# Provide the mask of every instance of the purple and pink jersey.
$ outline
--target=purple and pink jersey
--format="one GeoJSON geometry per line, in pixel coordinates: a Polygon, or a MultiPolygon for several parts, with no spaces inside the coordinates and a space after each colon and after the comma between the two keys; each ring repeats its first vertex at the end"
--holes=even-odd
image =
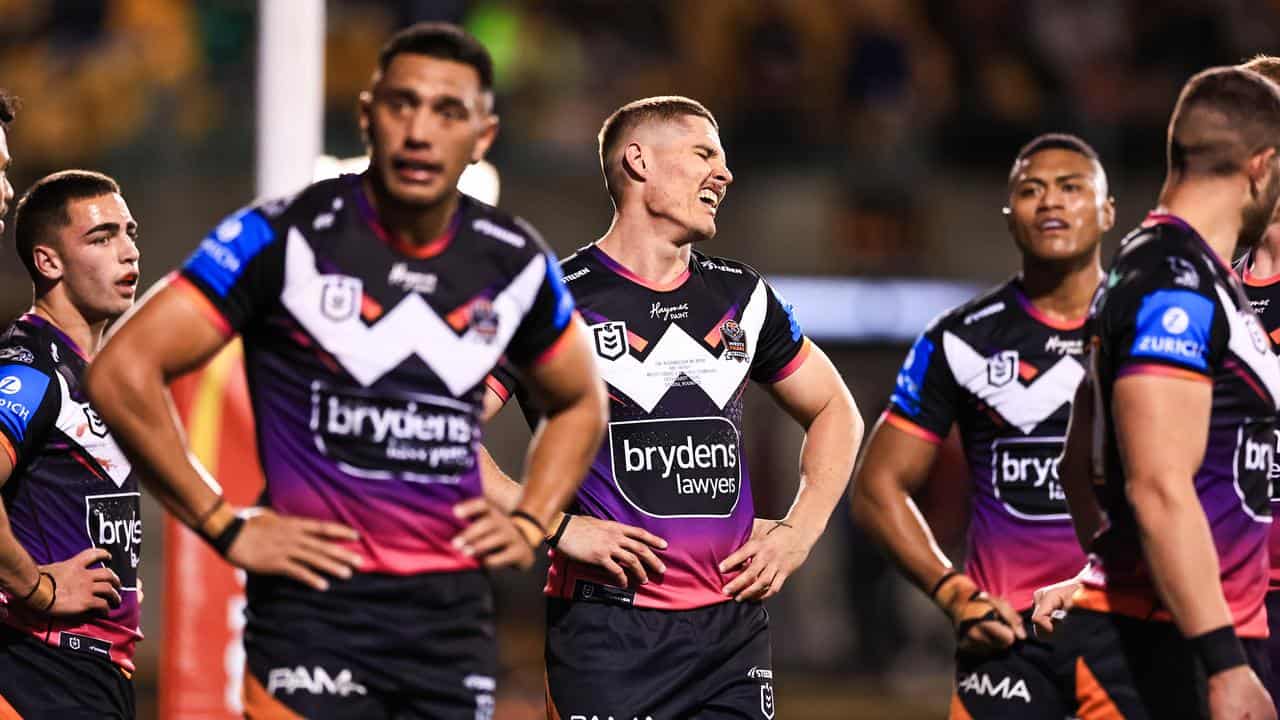
{"type": "MultiPolygon", "coordinates": [[[[562,272],[590,329],[597,365],[610,393],[610,421],[607,435],[577,495],[572,512],[644,528],[669,541],[668,548],[658,552],[668,571],[635,588],[606,588],[611,597],[638,607],[674,610],[698,608],[728,601],[721,588],[735,575],[721,573],[717,565],[748,540],[754,519],[754,507],[742,443],[742,395],[749,379],[761,383],[781,382],[803,363],[810,349],[789,307],[750,266],[693,252],[687,271],[666,286],[651,286],[592,244],[563,261],[562,272]]],[[[572,561],[554,552],[545,593],[555,597],[579,599],[612,582],[602,570],[572,561]]],[[[513,373],[503,369],[490,378],[490,387],[505,400],[516,392],[528,417],[538,415],[513,373]]]]}
{"type": "Polygon", "coordinates": [[[142,639],[137,589],[142,537],[138,479],[103,422],[89,404],[81,383],[89,359],[73,341],[43,318],[28,313],[0,333],[0,451],[7,455],[13,469],[1,492],[14,536],[39,566],[64,561],[92,547],[110,551],[109,566],[121,580],[121,604],[104,617],[81,623],[47,619],[23,621],[18,613],[10,613],[3,622],[54,646],[109,659],[131,674],[135,645],[142,639]]]}
{"type": "Polygon", "coordinates": [[[550,253],[530,225],[464,195],[446,233],[427,245],[411,247],[397,243],[378,222],[357,175],[314,184],[295,196],[234,213],[209,234],[173,281],[218,327],[244,337],[246,371],[257,425],[259,453],[267,484],[263,502],[280,513],[339,522],[355,528],[361,537],[351,547],[366,559],[361,571],[398,575],[475,569],[478,562],[458,552],[450,542],[463,527],[452,506],[482,493],[475,453],[481,438],[479,418],[485,377],[504,354],[519,366],[530,366],[556,350],[569,329],[574,308],[550,253]]]}
{"type": "MultiPolygon", "coordinates": [[[[1240,259],[1235,268],[1243,283],[1252,307],[1268,336],[1274,354],[1280,354],[1280,274],[1261,279],[1251,273],[1252,253],[1248,253],[1240,259]]],[[[1269,553],[1271,560],[1269,586],[1271,591],[1280,590],[1280,525],[1273,521],[1269,538],[1269,553]]],[[[1269,475],[1271,490],[1271,504],[1273,520],[1280,507],[1280,457],[1273,457],[1269,475]]],[[[1280,429],[1276,432],[1278,452],[1280,450],[1280,429]]]]}
{"type": "MultiPolygon", "coordinates": [[[[1189,225],[1173,215],[1152,215],[1122,242],[1107,280],[1094,299],[1087,327],[1094,348],[1091,369],[1096,408],[1110,409],[1116,381],[1128,375],[1155,374],[1212,385],[1212,405],[1205,455],[1193,479],[1219,558],[1221,587],[1240,637],[1263,638],[1269,634],[1264,603],[1270,568],[1267,545],[1271,522],[1269,475],[1275,455],[1276,398],[1280,396],[1280,368],[1239,279],[1189,225]]],[[[1110,411],[1095,414],[1094,472],[1105,479],[1095,489],[1109,521],[1092,542],[1090,567],[1075,606],[1158,621],[1173,619],[1158,598],[1143,555],[1137,524],[1126,494],[1126,480],[1110,411]]]]}
{"type": "Polygon", "coordinates": [[[1034,590],[1076,574],[1086,562],[1072,526],[1057,470],[1074,393],[1083,377],[1083,321],[1063,324],[1044,316],[1029,301],[1016,278],[941,316],[917,339],[898,376],[883,422],[933,443],[940,443],[954,424],[958,427],[973,486],[973,502],[968,531],[966,571],[983,590],[1005,599],[1020,612],[1032,608],[1034,590]]]}

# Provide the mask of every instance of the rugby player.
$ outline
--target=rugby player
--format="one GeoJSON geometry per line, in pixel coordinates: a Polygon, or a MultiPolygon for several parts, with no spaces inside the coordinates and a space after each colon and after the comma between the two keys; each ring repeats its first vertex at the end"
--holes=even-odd
{"type": "MultiPolygon", "coordinates": [[[[1280,371],[1239,279],[1227,264],[1237,246],[1257,243],[1280,195],[1280,88],[1250,69],[1214,67],[1193,77],[1183,88],[1168,126],[1168,173],[1156,210],[1124,239],[1089,314],[1090,372],[1077,397],[1061,471],[1078,536],[1090,551],[1091,562],[1080,575],[1074,603],[1054,635],[1059,652],[1058,680],[1070,710],[1081,718],[1275,718],[1275,709],[1259,678],[1268,676],[1266,596],[1270,515],[1268,477],[1275,450],[1276,397],[1280,397],[1280,371]]],[[[1057,590],[1040,598],[1037,623],[1052,624],[1045,615],[1068,604],[1057,590]]]]}
{"type": "Polygon", "coordinates": [[[1004,284],[942,315],[917,339],[900,372],[888,406],[874,430],[853,483],[853,514],[919,588],[947,614],[957,630],[956,685],[949,714],[953,718],[1063,718],[1065,714],[1055,689],[1050,645],[1027,634],[1035,589],[1077,572],[1084,563],[1059,481],[1057,466],[1076,389],[1084,374],[1084,318],[1101,276],[1100,251],[1102,235],[1114,226],[1114,204],[1098,154],[1084,141],[1072,135],[1046,134],[1029,141],[1016,155],[1009,176],[1005,221],[1022,258],[1020,272],[1004,284]],[[965,572],[957,571],[941,552],[911,496],[924,482],[953,423],[958,429],[969,465],[973,497],[965,572]]]}
{"type": "MultiPolygon", "coordinates": [[[[549,596],[546,645],[548,717],[775,717],[768,616],[760,602],[778,593],[818,540],[847,484],[862,433],[862,421],[844,381],[824,353],[803,335],[791,309],[753,268],[737,261],[705,255],[693,247],[715,236],[717,213],[732,180],[713,115],[694,99],[670,96],[641,99],[622,106],[605,121],[598,137],[601,167],[616,212],[605,235],[561,263],[590,331],[596,363],[610,390],[609,433],[568,514],[558,517],[553,530],[555,552],[544,592],[549,596]],[[744,390],[749,379],[761,384],[806,431],[798,494],[782,520],[756,519],[741,437],[744,390]]],[[[490,380],[489,411],[518,393],[525,413],[535,418],[545,410],[517,377],[504,369],[490,380]]],[[[520,490],[494,466],[487,467],[486,493],[509,508],[520,490]]]]}
{"type": "MultiPolygon", "coordinates": [[[[1258,244],[1246,252],[1234,266],[1240,276],[1251,304],[1271,342],[1273,353],[1280,354],[1280,213],[1273,213],[1270,223],[1258,244]]],[[[1280,509],[1280,465],[1274,456],[1271,461],[1270,474],[1272,523],[1268,542],[1270,557],[1269,585],[1266,600],[1269,634],[1268,644],[1271,674],[1262,678],[1280,713],[1280,686],[1277,682],[1277,671],[1280,667],[1280,525],[1273,520],[1280,509]]],[[[1280,58],[1272,56],[1260,56],[1241,66],[1258,72],[1274,82],[1280,83],[1280,58]]]]}
{"type": "MultiPolygon", "coordinates": [[[[138,570],[142,536],[137,476],[88,401],[81,384],[85,369],[101,342],[105,326],[132,306],[138,275],[137,226],[115,180],[98,173],[74,170],[51,175],[36,182],[18,202],[14,223],[17,253],[32,279],[35,299],[30,310],[0,332],[0,479],[3,510],[0,514],[0,579],[9,611],[0,632],[0,716],[32,718],[134,717],[133,654],[140,635],[138,570]]],[[[0,215],[12,192],[7,182],[0,181],[0,215]]],[[[0,129],[0,168],[8,161],[0,129]]]]}
{"type": "Polygon", "coordinates": [[[383,48],[369,90],[360,97],[360,118],[371,160],[368,172],[316,183],[298,194],[238,211],[215,228],[186,263],[125,322],[89,373],[90,393],[136,463],[152,475],[168,508],[207,538],[231,563],[248,569],[245,706],[250,717],[365,718],[373,717],[488,718],[493,713],[496,662],[491,591],[485,568],[530,566],[553,513],[567,504],[599,443],[604,421],[604,391],[554,260],[531,225],[458,193],[457,180],[467,164],[481,160],[496,136],[491,59],[480,43],[452,24],[418,24],[395,34],[383,48]],[[168,406],[164,382],[203,364],[238,333],[243,339],[266,487],[263,510],[237,514],[193,464],[168,406]],[[511,514],[465,500],[483,495],[477,460],[484,379],[503,354],[530,376],[551,410],[532,444],[526,488],[511,514]],[[452,542],[468,526],[470,543],[452,542]],[[286,551],[269,545],[277,539],[291,541],[286,551]]]}

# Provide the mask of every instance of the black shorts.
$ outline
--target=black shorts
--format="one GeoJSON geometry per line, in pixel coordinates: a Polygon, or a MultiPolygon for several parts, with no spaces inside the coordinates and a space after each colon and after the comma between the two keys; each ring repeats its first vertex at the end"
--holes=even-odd
{"type": "Polygon", "coordinates": [[[1030,611],[1022,615],[1028,633],[1027,640],[1017,641],[1009,649],[993,654],[974,654],[957,652],[955,686],[949,716],[951,720],[1063,720],[1069,713],[1058,691],[1054,671],[1053,645],[1035,638],[1029,618],[1030,611]]]}
{"type": "MultiPolygon", "coordinates": [[[[1128,720],[1170,720],[1208,718],[1207,677],[1203,667],[1190,646],[1173,623],[1142,620],[1121,615],[1072,609],[1055,634],[1059,652],[1057,674],[1060,688],[1079,720],[1122,717],[1128,720]]],[[[1271,676],[1266,640],[1241,639],[1250,665],[1261,679],[1271,676]]]]}
{"type": "Polygon", "coordinates": [[[493,716],[495,698],[496,646],[493,624],[493,603],[489,579],[483,572],[475,571],[402,577],[359,573],[349,580],[333,580],[329,591],[319,592],[284,578],[251,576],[247,589],[245,708],[247,717],[288,717],[284,710],[309,719],[398,720],[413,718],[485,720],[493,716]]]}
{"type": "Polygon", "coordinates": [[[86,649],[76,650],[71,647],[71,637],[63,636],[68,647],[53,647],[31,636],[6,627],[0,630],[0,717],[6,717],[4,701],[24,720],[132,720],[135,716],[135,699],[133,683],[118,666],[86,649]]]}
{"type": "Polygon", "coordinates": [[[694,610],[674,611],[633,608],[598,602],[549,599],[546,653],[548,717],[554,720],[584,720],[595,717],[674,719],[696,717],[702,720],[726,718],[774,719],[773,680],[767,611],[758,603],[727,602],[694,610]]]}

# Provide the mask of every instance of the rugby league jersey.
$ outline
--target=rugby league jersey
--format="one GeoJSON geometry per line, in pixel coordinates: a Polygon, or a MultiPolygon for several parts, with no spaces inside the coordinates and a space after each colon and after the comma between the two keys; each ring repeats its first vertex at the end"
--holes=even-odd
{"type": "Polygon", "coordinates": [[[109,566],[121,580],[121,604],[105,616],[82,623],[50,619],[22,621],[19,613],[10,614],[4,622],[53,645],[107,658],[132,673],[135,645],[140,638],[137,581],[141,554],[142,526],[138,480],[104,423],[90,406],[81,380],[90,358],[69,338],[42,317],[27,313],[0,333],[0,452],[6,453],[14,468],[1,492],[14,536],[39,566],[67,560],[88,548],[101,548],[111,552],[109,566]]]}
{"type": "MultiPolygon", "coordinates": [[[[1241,278],[1252,307],[1268,336],[1274,354],[1280,351],[1280,275],[1263,278],[1256,277],[1249,270],[1253,259],[1250,253],[1242,257],[1236,266],[1237,273],[1241,278]]],[[[1269,537],[1269,550],[1271,565],[1269,581],[1271,590],[1280,589],[1280,526],[1273,522],[1269,537]]],[[[1280,458],[1272,457],[1269,476],[1272,515],[1274,519],[1280,498],[1280,458]]],[[[1280,431],[1276,431],[1277,447],[1280,450],[1280,431]]]]}
{"type": "Polygon", "coordinates": [[[451,510],[456,503],[482,494],[475,452],[482,434],[479,419],[485,378],[503,354],[520,366],[529,366],[554,353],[569,328],[574,305],[558,275],[556,262],[530,225],[464,195],[446,233],[424,246],[399,245],[380,224],[357,175],[350,175],[312,185],[294,197],[255,206],[232,215],[207,236],[174,280],[226,334],[241,334],[266,486],[265,502],[279,513],[339,522],[355,528],[361,536],[351,547],[366,558],[361,570],[400,575],[473,569],[478,563],[450,545],[463,526],[451,510]]]}
{"type": "Polygon", "coordinates": [[[1015,279],[939,317],[917,340],[901,368],[883,421],[932,443],[941,443],[954,424],[958,427],[973,486],[973,502],[968,533],[966,571],[983,590],[1006,599],[1018,611],[1031,609],[1035,589],[1075,575],[1086,562],[1073,529],[1059,477],[1058,465],[1074,395],[1083,376],[1083,322],[1056,322],[1035,309],[1015,279]]]}
{"type": "Polygon", "coordinates": [[[1269,568],[1267,541],[1271,520],[1268,476],[1275,452],[1275,403],[1280,391],[1280,371],[1265,334],[1252,309],[1241,282],[1191,226],[1175,216],[1153,214],[1122,242],[1108,276],[1093,302],[1088,323],[1091,351],[1091,382],[1095,395],[1094,474],[1104,479],[1095,489],[1109,520],[1091,547],[1093,559],[1076,606],[1157,620],[1173,619],[1157,598],[1139,540],[1139,530],[1125,492],[1126,480],[1117,445],[1111,405],[1116,381],[1131,374],[1157,374],[1212,384],[1212,404],[1205,455],[1193,479],[1219,557],[1221,586],[1239,636],[1267,637],[1267,624],[1264,604],[1269,568]]]}
{"type": "MultiPolygon", "coordinates": [[[[717,565],[749,539],[755,511],[742,446],[742,395],[749,379],[762,383],[776,383],[793,373],[807,357],[809,346],[790,308],[753,269],[742,263],[693,252],[687,270],[666,286],[650,285],[591,244],[565,260],[561,268],[589,328],[597,366],[608,387],[610,410],[608,433],[576,497],[573,512],[644,528],[669,541],[668,548],[659,552],[667,572],[614,597],[643,608],[690,609],[728,601],[721,588],[737,573],[721,574],[717,565]]],[[[550,596],[579,599],[611,581],[604,572],[554,553],[546,590],[550,596]]],[[[504,400],[520,387],[513,374],[500,370],[489,384],[504,400]]],[[[537,414],[522,394],[521,402],[527,414],[537,414]]]]}

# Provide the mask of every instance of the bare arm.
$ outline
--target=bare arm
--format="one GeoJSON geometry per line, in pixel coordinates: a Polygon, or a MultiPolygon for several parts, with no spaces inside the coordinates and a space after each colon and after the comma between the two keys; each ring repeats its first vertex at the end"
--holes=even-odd
{"type": "Polygon", "coordinates": [[[1105,516],[1098,502],[1093,488],[1092,449],[1092,437],[1095,414],[1092,382],[1086,378],[1078,387],[1073,404],[1064,451],[1059,470],[1065,496],[1078,541],[1086,553],[1105,520],[1105,516]]]}
{"type": "MultiPolygon", "coordinates": [[[[557,351],[526,374],[541,397],[541,406],[551,409],[531,440],[523,486],[502,471],[483,446],[477,451],[484,496],[459,503],[454,512],[470,523],[453,541],[464,553],[481,556],[485,565],[492,568],[511,566],[526,569],[533,563],[533,552],[563,517],[562,511],[576,491],[599,444],[606,419],[605,394],[580,325],[575,318],[568,327],[557,351]]],[[[500,410],[504,401],[491,390],[486,390],[481,418],[486,421],[500,410]]]]}
{"type": "Polygon", "coordinates": [[[576,492],[601,442],[608,415],[605,391],[580,321],[574,320],[566,331],[572,333],[554,355],[527,371],[526,375],[545,410],[544,420],[535,431],[529,445],[522,491],[516,504],[518,511],[528,512],[547,528],[559,512],[566,507],[576,492]]]}
{"type": "MultiPolygon", "coordinates": [[[[0,584],[11,597],[21,598],[34,587],[39,577],[39,572],[35,562],[13,535],[6,510],[0,502],[0,584]]],[[[7,453],[0,452],[0,486],[7,482],[13,468],[7,453]]]]}
{"type": "Polygon", "coordinates": [[[1194,475],[1202,463],[1206,447],[1213,389],[1209,383],[1152,375],[1130,375],[1116,381],[1112,404],[1117,440],[1127,482],[1126,491],[1137,522],[1142,546],[1157,592],[1185,636],[1192,637],[1233,623],[1219,581],[1219,561],[1204,511],[1194,488],[1194,475]]]}
{"type": "Polygon", "coordinates": [[[953,565],[939,548],[930,528],[911,496],[921,488],[938,454],[938,445],[897,428],[882,418],[874,428],[855,475],[851,493],[852,512],[856,521],[889,555],[909,580],[927,594],[953,565]]]}
{"type": "Polygon", "coordinates": [[[854,518],[888,554],[905,575],[924,592],[957,624],[986,617],[994,608],[1002,622],[973,622],[960,642],[975,648],[1005,647],[1026,634],[1016,611],[1001,598],[986,598],[972,579],[956,571],[938,546],[930,528],[911,497],[923,484],[937,456],[937,445],[896,427],[882,419],[876,426],[853,481],[852,508],[854,518]]]}
{"type": "MultiPolygon", "coordinates": [[[[171,514],[206,538],[215,538],[238,522],[235,510],[221,501],[221,489],[190,453],[167,388],[168,382],[203,365],[225,345],[228,340],[181,290],[162,284],[152,291],[119,328],[89,368],[85,381],[91,401],[140,472],[149,490],[171,514]]],[[[355,539],[355,532],[346,526],[300,518],[283,518],[263,509],[249,518],[225,554],[234,565],[257,572],[287,575],[322,590],[328,583],[315,571],[345,577],[360,563],[360,557],[330,541],[355,539]]]]}
{"type": "MultiPolygon", "coordinates": [[[[660,575],[667,569],[654,551],[667,548],[666,541],[641,528],[613,521],[585,516],[569,516],[557,510],[546,528],[549,535],[560,534],[556,547],[557,551],[574,560],[599,567],[610,575],[614,583],[621,587],[649,582],[650,573],[660,575]]],[[[498,466],[484,447],[478,451],[486,499],[506,513],[514,510],[520,500],[522,487],[498,466]]],[[[483,420],[488,421],[501,410],[506,401],[492,390],[488,388],[484,402],[483,420]]]]}
{"type": "MultiPolygon", "coordinates": [[[[507,513],[515,510],[520,500],[521,488],[519,483],[502,470],[485,447],[481,445],[478,452],[483,489],[486,498],[507,513]]],[[[483,402],[482,421],[487,423],[504,407],[506,401],[491,389],[486,388],[483,402]]],[[[552,529],[559,522],[561,513],[557,512],[547,527],[552,529]]]]}
{"type": "MultiPolygon", "coordinates": [[[[104,549],[90,548],[65,561],[38,566],[13,533],[6,509],[0,503],[0,584],[8,595],[11,609],[20,613],[66,617],[85,615],[103,615],[121,602],[120,590],[121,584],[115,573],[104,565],[110,560],[110,552],[104,549]],[[100,562],[104,567],[90,568],[100,562]]],[[[8,453],[0,452],[0,487],[7,483],[13,469],[8,453]]]]}
{"type": "Polygon", "coordinates": [[[862,437],[864,425],[853,399],[838,372],[827,356],[815,345],[799,369],[783,380],[770,386],[772,396],[806,431],[800,462],[800,479],[797,494],[786,516],[780,521],[757,521],[750,540],[721,563],[720,570],[725,573],[745,563],[745,570],[726,585],[722,592],[738,600],[765,599],[777,593],[786,579],[804,560],[823,532],[831,514],[844,495],[862,437]]]}

